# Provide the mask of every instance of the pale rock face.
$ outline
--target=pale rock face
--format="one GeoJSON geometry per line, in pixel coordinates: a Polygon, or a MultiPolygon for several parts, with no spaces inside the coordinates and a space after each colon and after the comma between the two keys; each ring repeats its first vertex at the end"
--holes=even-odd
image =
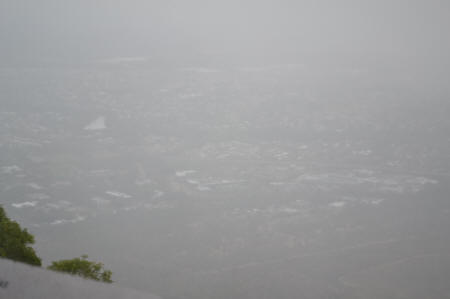
{"type": "Polygon", "coordinates": [[[38,202],[36,201],[26,201],[28,202],[16,203],[11,204],[13,207],[18,208],[30,207],[34,207],[36,206],[38,202]]]}
{"type": "Polygon", "coordinates": [[[94,120],[83,129],[91,131],[103,130],[107,128],[106,125],[106,119],[104,116],[101,116],[94,120]]]}
{"type": "Polygon", "coordinates": [[[196,171],[194,170],[179,170],[181,171],[176,171],[176,176],[179,177],[184,177],[188,175],[196,173],[196,171]]]}
{"type": "Polygon", "coordinates": [[[115,191],[106,191],[108,192],[104,192],[107,194],[114,197],[123,198],[128,199],[126,198],[131,198],[132,196],[121,192],[115,191]]]}

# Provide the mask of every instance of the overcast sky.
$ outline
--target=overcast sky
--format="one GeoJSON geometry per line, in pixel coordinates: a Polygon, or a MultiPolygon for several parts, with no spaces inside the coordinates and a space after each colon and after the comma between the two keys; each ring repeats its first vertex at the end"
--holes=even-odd
{"type": "Polygon", "coordinates": [[[400,53],[407,55],[423,55],[444,54],[450,51],[448,33],[450,14],[450,1],[384,0],[369,1],[359,0],[296,0],[246,0],[163,0],[39,0],[0,0],[0,61],[15,60],[33,60],[53,58],[68,59],[75,57],[151,56],[155,53],[171,53],[175,55],[224,55],[268,53],[281,55],[294,52],[331,52],[400,53]]]}

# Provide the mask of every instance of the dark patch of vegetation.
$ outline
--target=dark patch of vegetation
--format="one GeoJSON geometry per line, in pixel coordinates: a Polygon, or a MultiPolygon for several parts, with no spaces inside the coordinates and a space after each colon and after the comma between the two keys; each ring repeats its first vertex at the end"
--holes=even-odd
{"type": "MultiPolygon", "coordinates": [[[[0,205],[0,257],[5,258],[35,266],[41,266],[42,264],[41,260],[37,255],[34,249],[29,245],[34,244],[34,236],[27,231],[27,229],[22,229],[18,223],[10,219],[6,214],[4,208],[0,205]]],[[[67,260],[53,261],[51,265],[46,268],[55,271],[68,273],[74,275],[80,276],[84,278],[109,283],[113,282],[111,279],[112,271],[105,269],[103,264],[98,262],[89,261],[87,255],[80,256],[82,257],[67,260]]]]}

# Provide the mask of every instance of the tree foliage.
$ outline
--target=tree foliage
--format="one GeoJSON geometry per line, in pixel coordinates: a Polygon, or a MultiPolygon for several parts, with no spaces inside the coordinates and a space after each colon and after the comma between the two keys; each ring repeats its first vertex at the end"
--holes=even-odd
{"type": "Polygon", "coordinates": [[[87,260],[88,256],[84,255],[79,258],[76,258],[68,260],[53,261],[51,265],[47,267],[48,269],[56,271],[69,273],[73,275],[77,275],[87,279],[91,279],[108,283],[114,282],[111,280],[112,272],[109,270],[104,269],[104,264],[87,260]]]}
{"type": "MultiPolygon", "coordinates": [[[[9,219],[1,204],[0,207],[0,257],[29,264],[35,266],[41,266],[41,260],[36,254],[33,248],[28,245],[34,244],[34,236],[25,229],[22,229],[18,223],[9,219]]],[[[80,256],[82,257],[68,260],[53,261],[48,269],[60,272],[64,272],[80,276],[84,278],[110,283],[114,282],[111,279],[112,273],[110,270],[104,269],[104,265],[101,263],[89,261],[87,255],[80,256]]]]}
{"type": "Polygon", "coordinates": [[[22,229],[18,223],[8,218],[2,206],[0,206],[0,257],[6,258],[36,266],[41,266],[41,259],[36,254],[36,253],[32,247],[28,246],[30,244],[34,244],[34,236],[25,229],[22,229]]]}

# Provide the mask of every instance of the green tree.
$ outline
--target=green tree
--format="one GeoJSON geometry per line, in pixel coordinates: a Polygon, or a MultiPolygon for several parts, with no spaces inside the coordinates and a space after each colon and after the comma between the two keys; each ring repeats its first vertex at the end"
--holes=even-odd
{"type": "Polygon", "coordinates": [[[32,247],[28,246],[30,244],[34,244],[34,236],[25,229],[22,229],[18,223],[8,218],[2,206],[0,206],[0,257],[6,258],[36,266],[41,266],[41,259],[36,254],[36,253],[32,247]]]}
{"type": "Polygon", "coordinates": [[[53,261],[51,265],[47,267],[50,270],[69,273],[73,275],[77,275],[85,278],[108,283],[114,282],[111,280],[112,272],[109,270],[104,269],[104,264],[87,260],[88,256],[84,255],[79,258],[76,258],[68,260],[53,261]]]}

